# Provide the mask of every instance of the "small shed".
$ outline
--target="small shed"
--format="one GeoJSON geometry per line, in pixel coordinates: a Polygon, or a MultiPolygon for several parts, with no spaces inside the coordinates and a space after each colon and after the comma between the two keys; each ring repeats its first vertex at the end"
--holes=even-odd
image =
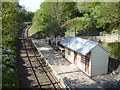
{"type": "Polygon", "coordinates": [[[77,37],[71,36],[69,36],[64,39],[65,40],[60,41],[60,43],[63,47],[64,45],[65,51],[65,58],[72,63],[77,65],[78,69],[79,68],[88,75],[90,76],[94,76],[99,75],[106,74],[108,70],[108,60],[109,54],[108,56],[109,51],[110,50],[108,50],[103,46],[97,42],[85,39],[84,39],[77,37]]]}

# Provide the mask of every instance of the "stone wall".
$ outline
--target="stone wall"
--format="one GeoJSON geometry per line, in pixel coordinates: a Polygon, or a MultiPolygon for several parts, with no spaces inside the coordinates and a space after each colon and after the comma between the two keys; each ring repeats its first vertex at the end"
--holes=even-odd
{"type": "Polygon", "coordinates": [[[87,39],[95,41],[110,42],[116,42],[116,41],[120,42],[120,36],[116,35],[117,36],[81,36],[81,38],[87,39]]]}

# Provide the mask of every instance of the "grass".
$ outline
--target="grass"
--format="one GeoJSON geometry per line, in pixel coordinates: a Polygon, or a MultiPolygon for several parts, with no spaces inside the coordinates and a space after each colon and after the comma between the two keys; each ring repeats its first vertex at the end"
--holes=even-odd
{"type": "Polygon", "coordinates": [[[30,35],[28,36],[32,36],[32,35],[37,33],[39,30],[38,30],[32,26],[29,30],[28,34],[30,35]]]}
{"type": "Polygon", "coordinates": [[[110,51],[109,55],[111,55],[109,56],[115,59],[115,60],[119,60],[120,62],[120,42],[114,42],[110,43],[106,42],[99,42],[104,46],[110,51]]]}

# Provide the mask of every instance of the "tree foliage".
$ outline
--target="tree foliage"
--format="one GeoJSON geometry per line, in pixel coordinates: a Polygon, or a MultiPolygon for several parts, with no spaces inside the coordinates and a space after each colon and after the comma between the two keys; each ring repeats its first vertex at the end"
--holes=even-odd
{"type": "Polygon", "coordinates": [[[78,2],[77,5],[77,7],[80,13],[87,14],[85,13],[89,14],[90,17],[94,23],[94,27],[95,25],[96,29],[100,29],[105,30],[109,32],[111,31],[109,30],[114,30],[112,29],[118,27],[119,23],[120,23],[119,18],[120,18],[119,14],[120,6],[120,2],[78,2]]]}
{"type": "Polygon", "coordinates": [[[62,25],[63,28],[64,26],[67,30],[66,33],[72,32],[70,33],[74,32],[72,33],[76,32],[76,33],[80,32],[84,32],[86,30],[91,29],[89,28],[93,27],[91,19],[86,17],[79,17],[69,20],[62,25]]]}
{"type": "Polygon", "coordinates": [[[16,47],[15,45],[17,41],[17,39],[20,33],[24,26],[23,20],[22,18],[24,15],[20,12],[21,6],[16,2],[3,2],[2,5],[2,51],[3,55],[1,56],[2,58],[2,66],[0,63],[0,68],[2,68],[3,79],[2,83],[2,87],[5,88],[18,87],[18,82],[16,72],[16,64],[12,61],[16,61],[14,59],[16,58],[15,54],[16,47]]]}
{"type": "MultiPolygon", "coordinates": [[[[75,27],[79,29],[79,32],[81,32],[81,28],[87,26],[89,26],[89,28],[87,27],[82,29],[86,30],[86,33],[92,30],[92,29],[97,31],[95,32],[107,31],[105,32],[110,33],[111,31],[119,28],[119,26],[120,20],[119,22],[120,15],[119,17],[120,2],[75,2],[44,2],[41,6],[41,8],[36,12],[34,17],[33,20],[33,27],[37,29],[39,31],[43,31],[40,33],[42,33],[47,36],[56,35],[60,34],[60,35],[64,33],[70,29],[74,29],[75,27]],[[63,26],[67,25],[65,24],[69,24],[65,27],[66,29],[61,28],[61,24],[63,26]],[[83,19],[79,20],[81,19],[79,18],[85,18],[83,19]],[[89,29],[90,29],[89,31],[88,30],[89,29]]],[[[98,33],[97,34],[98,36],[98,33]]]]}
{"type": "Polygon", "coordinates": [[[4,50],[5,49],[9,49],[13,48],[14,45],[16,41],[16,39],[20,31],[20,29],[22,29],[24,24],[23,23],[21,20],[22,20],[19,11],[18,13],[19,7],[18,3],[15,3],[5,2],[3,3],[2,4],[2,34],[3,38],[2,41],[4,50]]]}
{"type": "Polygon", "coordinates": [[[75,3],[59,2],[46,2],[42,3],[42,4],[40,8],[40,10],[38,10],[35,14],[34,18],[33,19],[33,27],[39,30],[44,32],[44,34],[49,36],[54,35],[59,35],[57,34],[61,35],[65,32],[64,31],[61,27],[62,24],[66,21],[72,18],[74,18],[76,13],[74,12],[75,10],[75,3]]]}
{"type": "Polygon", "coordinates": [[[27,22],[32,22],[32,17],[33,19],[34,13],[32,12],[23,11],[20,13],[22,20],[22,21],[27,22]]]}
{"type": "Polygon", "coordinates": [[[119,8],[120,10],[119,6],[120,4],[117,2],[110,2],[104,3],[105,2],[101,3],[102,4],[98,5],[92,10],[91,15],[94,19],[95,20],[96,20],[95,24],[97,28],[102,27],[102,28],[106,28],[106,26],[112,28],[114,28],[118,26],[118,23],[120,23],[119,18],[120,18],[119,13],[119,8]]]}

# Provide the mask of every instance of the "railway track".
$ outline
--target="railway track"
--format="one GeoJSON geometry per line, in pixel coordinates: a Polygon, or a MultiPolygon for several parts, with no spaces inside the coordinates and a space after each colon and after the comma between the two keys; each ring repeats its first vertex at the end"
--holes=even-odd
{"type": "Polygon", "coordinates": [[[42,59],[40,55],[39,54],[39,53],[34,46],[31,40],[28,36],[28,31],[30,27],[31,26],[27,26],[26,29],[24,29],[22,33],[23,45],[26,55],[26,56],[28,60],[29,64],[28,68],[29,67],[34,77],[34,79],[35,83],[34,83],[33,87],[36,87],[40,89],[47,89],[45,88],[49,89],[52,89],[57,90],[62,88],[61,84],[60,83],[53,74],[51,69],[45,62],[43,58],[42,59]]]}

